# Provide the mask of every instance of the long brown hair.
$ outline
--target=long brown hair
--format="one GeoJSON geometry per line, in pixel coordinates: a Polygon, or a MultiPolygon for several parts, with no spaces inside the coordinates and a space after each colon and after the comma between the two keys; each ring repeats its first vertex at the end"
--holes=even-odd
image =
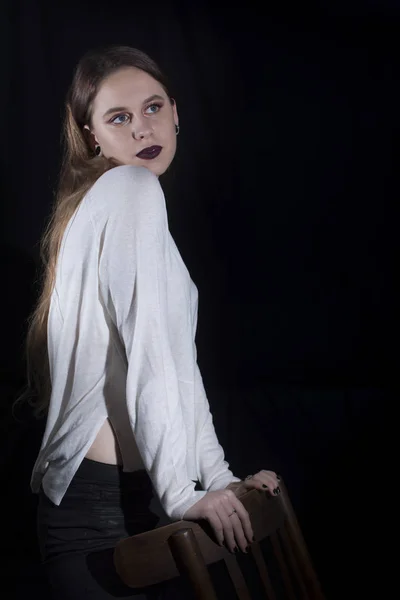
{"type": "Polygon", "coordinates": [[[72,82],[66,99],[63,135],[64,154],[53,211],[40,243],[43,268],[40,294],[35,308],[29,320],[26,347],[28,386],[20,398],[27,398],[34,407],[36,416],[46,414],[51,394],[51,387],[47,343],[47,325],[51,298],[54,286],[58,254],[64,232],[68,223],[87,192],[103,173],[116,165],[115,161],[96,155],[84,128],[87,124],[91,129],[92,108],[95,97],[103,80],[116,71],[125,67],[136,67],[148,73],[161,84],[168,95],[166,79],[155,62],[142,51],[127,46],[112,46],[90,51],[81,58],[75,70],[72,82]]]}

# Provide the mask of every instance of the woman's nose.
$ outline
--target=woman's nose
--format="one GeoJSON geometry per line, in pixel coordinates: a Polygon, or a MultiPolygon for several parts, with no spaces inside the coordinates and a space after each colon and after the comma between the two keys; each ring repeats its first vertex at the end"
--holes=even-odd
{"type": "Polygon", "coordinates": [[[132,135],[135,140],[139,140],[148,138],[151,135],[152,131],[148,123],[142,122],[137,122],[133,125],[132,130],[132,135]]]}

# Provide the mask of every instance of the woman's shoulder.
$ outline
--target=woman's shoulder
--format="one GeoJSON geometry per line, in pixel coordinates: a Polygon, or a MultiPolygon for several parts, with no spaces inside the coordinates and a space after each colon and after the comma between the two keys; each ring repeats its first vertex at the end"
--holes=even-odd
{"type": "Polygon", "coordinates": [[[157,176],[144,167],[139,167],[131,165],[122,165],[110,169],[100,176],[89,191],[87,195],[91,211],[97,213],[109,215],[116,212],[120,215],[127,211],[130,213],[147,211],[156,204],[160,204],[160,199],[164,197],[157,176]]]}
{"type": "Polygon", "coordinates": [[[151,191],[159,187],[158,177],[144,167],[140,167],[131,165],[120,165],[112,168],[108,170],[99,177],[90,190],[90,196],[99,196],[106,195],[110,193],[114,194],[118,191],[120,194],[125,192],[129,194],[140,189],[142,192],[151,191]]]}
{"type": "Polygon", "coordinates": [[[148,168],[130,165],[119,165],[109,169],[99,177],[93,187],[102,187],[110,184],[112,185],[120,183],[151,181],[153,180],[158,181],[157,177],[148,168]]]}

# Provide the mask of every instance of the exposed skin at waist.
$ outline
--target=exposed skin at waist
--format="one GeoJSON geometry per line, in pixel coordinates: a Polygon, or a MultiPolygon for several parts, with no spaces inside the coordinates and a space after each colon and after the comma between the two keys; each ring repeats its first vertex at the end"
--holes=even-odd
{"type": "Polygon", "coordinates": [[[122,460],[118,442],[113,428],[108,418],[99,431],[92,445],[86,454],[86,458],[103,463],[117,465],[122,465],[122,460]]]}

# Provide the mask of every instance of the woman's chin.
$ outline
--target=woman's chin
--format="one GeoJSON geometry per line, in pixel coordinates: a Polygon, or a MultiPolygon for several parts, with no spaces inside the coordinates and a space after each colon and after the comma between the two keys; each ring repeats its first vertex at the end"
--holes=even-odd
{"type": "Polygon", "coordinates": [[[139,160],[135,157],[134,159],[128,160],[124,160],[114,159],[118,164],[123,165],[129,165],[143,167],[147,169],[158,177],[159,177],[166,172],[168,168],[170,163],[166,166],[165,161],[159,161],[156,159],[146,161],[144,160],[139,160]]]}
{"type": "Polygon", "coordinates": [[[140,165],[148,169],[150,171],[159,178],[167,169],[167,168],[164,164],[151,161],[148,165],[144,164],[140,165]]]}

